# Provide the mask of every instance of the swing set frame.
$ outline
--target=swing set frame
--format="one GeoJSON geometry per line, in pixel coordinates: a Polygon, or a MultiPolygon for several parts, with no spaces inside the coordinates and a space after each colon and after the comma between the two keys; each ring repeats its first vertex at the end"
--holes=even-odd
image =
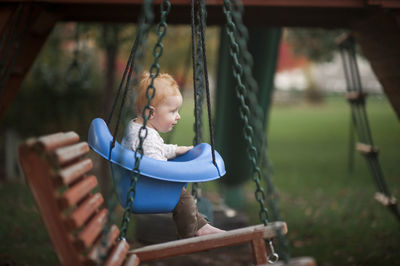
{"type": "MultiPolygon", "coordinates": [[[[56,188],[62,192],[61,199],[43,200],[39,195],[46,195],[45,191],[37,193],[41,186],[35,186],[38,179],[35,171],[31,172],[31,161],[38,165],[37,172],[45,171],[50,173],[45,176],[51,176],[51,172],[61,176],[57,170],[72,172],[81,165],[70,165],[80,158],[84,154],[88,152],[88,147],[87,143],[74,144],[78,138],[73,134],[68,134],[74,136],[70,139],[64,138],[57,143],[56,136],[44,137],[39,141],[31,140],[21,147],[21,163],[29,183],[42,212],[46,224],[49,228],[50,235],[61,236],[62,241],[57,241],[57,237],[52,237],[54,246],[58,247],[61,242],[72,240],[71,246],[78,247],[80,252],[76,257],[76,261],[70,264],[75,264],[88,259],[95,264],[105,261],[105,265],[120,265],[128,255],[127,251],[129,247],[124,237],[126,233],[126,220],[123,218],[122,235],[113,226],[108,231],[106,225],[109,212],[106,208],[100,209],[99,203],[92,207],[90,192],[97,184],[96,176],[86,176],[86,170],[74,175],[68,182],[60,182],[67,188],[56,188]],[[71,214],[75,218],[69,223],[76,226],[64,228],[64,232],[57,232],[56,228],[63,228],[64,223],[61,217],[71,214]],[[41,156],[50,158],[50,167],[37,160],[37,149],[41,156]],[[36,147],[44,147],[44,151],[52,153],[47,156],[36,147]],[[47,202],[50,202],[52,212],[46,212],[47,202]],[[72,234],[67,230],[77,230],[81,226],[85,227],[72,234]],[[63,147],[64,144],[73,144],[71,147],[63,147]],[[51,142],[50,147],[46,146],[46,142],[51,142]],[[57,210],[56,203],[62,209],[57,210]],[[67,169],[61,169],[66,165],[67,169]],[[52,214],[56,214],[54,220],[52,214]],[[51,226],[55,222],[57,226],[51,226]],[[108,253],[108,257],[104,258],[108,253]]],[[[224,233],[184,240],[167,243],[132,251],[126,261],[130,265],[138,265],[140,261],[150,260],[200,251],[219,247],[251,242],[254,261],[257,265],[272,263],[271,258],[277,258],[272,245],[272,237],[281,236],[287,232],[286,224],[277,222],[268,225],[266,216],[262,225],[239,229],[224,233]]],[[[154,63],[150,69],[157,67],[157,74],[151,76],[153,80],[159,72],[158,58],[161,54],[162,50],[155,57],[154,63]]],[[[205,61],[204,35],[201,35],[204,60],[205,61]]],[[[63,264],[66,258],[71,259],[70,255],[60,256],[60,260],[63,264]]],[[[206,87],[208,87],[208,81],[205,68],[206,87]]],[[[161,41],[163,34],[159,34],[159,40],[157,44],[161,41]]],[[[125,88],[129,87],[130,75],[125,88]]],[[[65,252],[70,253],[75,248],[71,248],[65,252]]],[[[136,181],[134,181],[132,187],[134,192],[136,181]]],[[[165,18],[162,14],[162,23],[165,23],[165,18]]],[[[119,115],[116,128],[117,132],[120,115],[119,115]]],[[[58,136],[64,136],[63,132],[55,135],[58,136]]],[[[152,97],[148,96],[148,106],[152,97]]],[[[144,118],[144,129],[146,124],[146,116],[144,118]]],[[[129,208],[124,211],[124,218],[127,211],[129,212],[129,208]]],[[[200,23],[201,27],[202,18],[200,13],[200,23]]],[[[58,252],[63,255],[62,249],[58,252]]],[[[311,265],[315,264],[311,259],[311,265]]],[[[200,33],[204,33],[202,28],[200,33]]],[[[265,207],[264,211],[267,215],[265,207]]]]}
{"type": "MultiPolygon", "coordinates": [[[[124,240],[117,241],[118,228],[111,226],[105,241],[101,240],[101,232],[106,219],[108,210],[99,208],[102,204],[102,197],[97,194],[92,195],[90,191],[96,187],[97,181],[95,177],[87,174],[93,162],[81,157],[88,152],[87,143],[76,143],[79,138],[74,132],[64,133],[29,140],[20,147],[20,159],[28,182],[32,191],[61,262],[65,265],[82,265],[88,262],[95,264],[99,257],[99,250],[107,247],[109,251],[106,261],[106,265],[121,265],[125,260],[125,265],[138,265],[140,261],[145,261],[148,257],[140,254],[148,253],[150,259],[158,259],[157,254],[164,254],[163,257],[178,255],[179,250],[188,253],[200,251],[188,248],[195,242],[204,241],[204,250],[221,246],[238,244],[240,239],[244,239],[243,235],[251,236],[248,242],[252,242],[253,250],[253,258],[257,264],[267,264],[265,245],[263,239],[266,234],[268,238],[276,237],[276,228],[286,234],[286,225],[273,223],[260,229],[256,226],[232,231],[212,236],[176,241],[128,252],[129,246],[124,240]],[[73,253],[77,259],[74,263],[65,261],[73,253]],[[263,242],[263,247],[254,244],[255,237],[259,243],[263,242]],[[70,248],[64,251],[62,246],[71,243],[70,248]],[[84,208],[90,208],[90,212],[83,212],[84,208]],[[58,232],[59,228],[64,228],[63,232],[58,232]],[[53,222],[58,219],[58,223],[53,222]]],[[[28,32],[28,39],[36,38],[31,53],[35,53],[40,48],[55,22],[69,17],[51,14],[48,10],[40,10],[39,15],[41,23],[47,25],[43,31],[36,22],[36,33],[29,27],[28,32]]],[[[369,6],[398,9],[400,5],[397,1],[390,0],[372,1],[363,1],[362,7],[359,0],[340,0],[328,8],[348,9],[356,11],[369,6]]],[[[7,94],[1,101],[0,118],[15,95],[12,91],[21,84],[15,81],[13,86],[7,86],[7,94]]],[[[300,1],[284,1],[285,6],[295,7],[291,11],[305,6],[319,8],[325,7],[317,4],[319,1],[306,0],[300,1]]],[[[261,1],[246,1],[245,5],[250,9],[259,7],[261,1]]],[[[211,10],[219,9],[222,1],[210,1],[211,10]]],[[[33,62],[34,56],[31,54],[23,64],[28,66],[33,62]]],[[[0,25],[2,30],[13,13],[11,11],[4,21],[0,25]]],[[[46,1],[52,4],[56,3],[75,5],[68,1],[46,1]]],[[[348,24],[353,15],[344,18],[340,23],[348,24]]],[[[183,2],[176,0],[178,9],[186,7],[183,2]]],[[[85,6],[86,1],[74,1],[75,4],[85,6]]],[[[219,22],[214,16],[210,16],[211,22],[219,22]]],[[[274,2],[278,9],[283,7],[273,1],[267,1],[270,4],[274,2]]],[[[139,0],[132,0],[131,3],[143,3],[139,0]]],[[[26,73],[22,67],[22,76],[26,73]]],[[[120,1],[121,6],[127,1],[120,1]]],[[[261,7],[271,7],[266,4],[261,7]]],[[[24,3],[29,1],[19,1],[24,3]]]]}

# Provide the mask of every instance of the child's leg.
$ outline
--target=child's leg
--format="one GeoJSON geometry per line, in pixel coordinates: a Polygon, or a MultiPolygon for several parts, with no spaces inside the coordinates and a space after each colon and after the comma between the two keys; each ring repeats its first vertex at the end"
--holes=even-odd
{"type": "Polygon", "coordinates": [[[190,193],[183,189],[180,198],[176,207],[173,213],[173,218],[175,222],[178,234],[180,238],[185,238],[210,234],[219,233],[224,231],[210,225],[204,217],[199,213],[194,199],[190,193]]]}
{"type": "Polygon", "coordinates": [[[198,212],[196,204],[194,199],[191,194],[187,191],[183,189],[181,196],[175,209],[173,213],[173,217],[177,230],[178,234],[180,238],[186,238],[196,236],[197,231],[201,228],[207,224],[206,219],[198,212]]]}

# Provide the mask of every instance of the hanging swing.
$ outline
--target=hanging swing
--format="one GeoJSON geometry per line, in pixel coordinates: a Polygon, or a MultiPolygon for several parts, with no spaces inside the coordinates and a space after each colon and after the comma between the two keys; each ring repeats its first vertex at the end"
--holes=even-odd
{"type": "MultiPolygon", "coordinates": [[[[255,178],[258,188],[256,196],[261,208],[259,215],[265,225],[257,225],[217,234],[209,235],[174,241],[158,245],[152,245],[128,251],[129,245],[125,239],[127,226],[129,219],[124,216],[132,210],[130,203],[125,209],[120,235],[117,226],[113,225],[107,229],[107,214],[113,213],[103,206],[103,198],[99,192],[93,193],[97,186],[96,176],[87,174],[93,165],[91,160],[83,157],[90,150],[85,142],[78,143],[79,137],[75,132],[61,133],[36,138],[31,138],[20,147],[20,161],[26,177],[50,235],[61,263],[67,265],[138,265],[143,262],[223,247],[247,243],[251,244],[254,262],[258,266],[277,261],[277,256],[274,252],[271,241],[280,232],[284,235],[287,231],[285,223],[281,222],[267,224],[268,214],[264,204],[264,194],[259,185],[259,176],[255,178]],[[266,248],[264,239],[268,239],[266,248]]],[[[125,170],[123,160],[125,149],[118,150],[119,145],[111,135],[105,122],[101,119],[94,119],[93,124],[93,136],[89,136],[98,147],[102,154],[113,165],[125,170]],[[113,157],[116,161],[112,162],[113,157]]],[[[134,172],[130,168],[126,169],[130,176],[130,191],[134,194],[127,197],[135,199],[137,182],[136,175],[142,174],[139,178],[144,178],[142,170],[141,160],[146,161],[145,157],[139,156],[134,152],[134,172]]],[[[249,124],[250,130],[246,131],[253,155],[249,152],[256,174],[260,174],[260,169],[256,168],[257,156],[257,148],[252,144],[253,132],[249,124]]],[[[314,261],[309,259],[289,261],[289,265],[315,265],[314,261]]],[[[218,156],[214,151],[211,144],[212,163],[221,173],[222,169],[217,166],[218,156]]],[[[194,161],[202,157],[203,151],[198,154],[192,154],[194,161]]],[[[144,2],[145,10],[149,8],[150,0],[144,2]]],[[[237,96],[244,99],[243,91],[238,91],[237,96]]],[[[226,10],[228,19],[231,23],[230,10],[226,10]]],[[[248,121],[249,116],[244,112],[244,120],[248,121]]],[[[249,108],[242,100],[242,108],[249,108]]],[[[206,150],[211,146],[201,144],[206,150]]],[[[240,75],[236,75],[237,80],[241,83],[240,75]]],[[[225,0],[225,4],[229,7],[229,1],[225,0]]],[[[206,160],[210,165],[210,157],[206,160]]],[[[177,160],[177,164],[185,162],[177,160]]],[[[233,52],[231,56],[238,57],[233,52]]],[[[192,160],[188,157],[186,161],[192,160]]]]}
{"type": "MultiPolygon", "coordinates": [[[[135,64],[134,60],[138,55],[137,49],[141,47],[146,34],[146,28],[139,30],[128,61],[125,71],[109,120],[111,120],[112,114],[128,69],[129,71],[115,132],[113,137],[105,121],[100,118],[94,119],[89,128],[88,143],[91,149],[110,162],[114,184],[118,199],[124,208],[131,203],[130,210],[134,213],[161,213],[173,211],[179,199],[183,187],[186,187],[188,182],[204,182],[217,179],[226,173],[223,158],[215,151],[211,135],[211,146],[206,143],[201,143],[185,154],[168,161],[161,161],[150,158],[124,147],[115,141],[122,109],[127,91],[131,86],[130,80],[135,64]],[[135,182],[134,193],[132,189],[132,175],[140,175],[135,182]]],[[[158,59],[162,53],[162,39],[165,34],[166,27],[165,18],[169,11],[169,6],[164,6],[163,18],[158,27],[158,41],[153,52],[155,60],[150,69],[151,83],[147,89],[147,92],[152,89],[152,97],[157,89],[153,87],[153,82],[159,73],[158,59]]],[[[136,150],[142,150],[141,145],[147,134],[145,134],[136,150]]],[[[144,130],[149,117],[144,117],[144,130]]],[[[151,95],[148,104],[150,106],[151,95]]],[[[135,73],[138,73],[137,67],[135,73]]]]}
{"type": "MultiPolygon", "coordinates": [[[[141,176],[138,180],[136,186],[136,194],[133,209],[135,213],[156,213],[173,211],[179,199],[182,188],[189,182],[203,182],[217,179],[225,174],[225,169],[222,157],[216,152],[216,166],[213,164],[211,156],[211,146],[205,143],[201,143],[185,154],[169,161],[162,161],[143,156],[140,165],[140,172],[141,176]]],[[[117,141],[112,148],[113,138],[104,120],[100,118],[97,118],[92,121],[89,131],[88,141],[90,148],[110,162],[114,181],[118,189],[118,196],[121,203],[125,208],[125,201],[130,185],[130,177],[135,164],[135,152],[122,146],[117,141]]]]}

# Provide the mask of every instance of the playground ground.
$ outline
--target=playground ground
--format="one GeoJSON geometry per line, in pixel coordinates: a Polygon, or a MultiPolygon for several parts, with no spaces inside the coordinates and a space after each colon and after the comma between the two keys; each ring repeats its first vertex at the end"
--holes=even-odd
{"type": "MultiPolygon", "coordinates": [[[[279,204],[282,216],[288,225],[289,231],[287,237],[291,242],[291,256],[313,256],[319,265],[397,265],[400,260],[400,237],[399,222],[383,207],[372,198],[376,190],[370,173],[362,157],[356,152],[353,173],[348,172],[349,108],[343,97],[329,97],[322,104],[312,105],[301,102],[274,105],[270,114],[269,131],[269,155],[274,167],[274,183],[280,195],[279,204]]],[[[58,265],[57,260],[29,190],[24,181],[9,183],[0,183],[0,207],[1,211],[0,234],[0,265],[58,265]]],[[[372,96],[368,101],[367,108],[375,144],[380,148],[380,161],[388,184],[392,193],[398,199],[400,195],[400,125],[397,117],[385,98],[372,96]]],[[[182,145],[191,143],[192,113],[189,102],[183,109],[183,118],[171,141],[182,145]]],[[[237,258],[250,255],[247,251],[243,254],[237,251],[222,250],[199,254],[193,259],[200,263],[205,259],[207,265],[229,258],[237,258]]],[[[258,208],[253,196],[253,185],[250,181],[243,184],[248,202],[244,209],[251,223],[257,223],[258,208]]],[[[216,181],[203,186],[206,196],[217,199],[216,181]]],[[[178,260],[184,265],[192,259],[183,257],[178,260]]],[[[242,264],[228,263],[232,265],[247,265],[244,260],[242,264]]],[[[153,265],[166,265],[161,262],[153,265]]]]}

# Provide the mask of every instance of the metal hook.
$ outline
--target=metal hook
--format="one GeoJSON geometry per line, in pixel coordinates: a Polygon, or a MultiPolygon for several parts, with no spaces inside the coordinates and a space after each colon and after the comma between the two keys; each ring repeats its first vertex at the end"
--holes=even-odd
{"type": "Polygon", "coordinates": [[[267,257],[268,263],[272,264],[273,263],[277,262],[279,258],[279,256],[275,251],[271,240],[269,240],[268,242],[267,251],[267,255],[268,253],[267,257]]]}

